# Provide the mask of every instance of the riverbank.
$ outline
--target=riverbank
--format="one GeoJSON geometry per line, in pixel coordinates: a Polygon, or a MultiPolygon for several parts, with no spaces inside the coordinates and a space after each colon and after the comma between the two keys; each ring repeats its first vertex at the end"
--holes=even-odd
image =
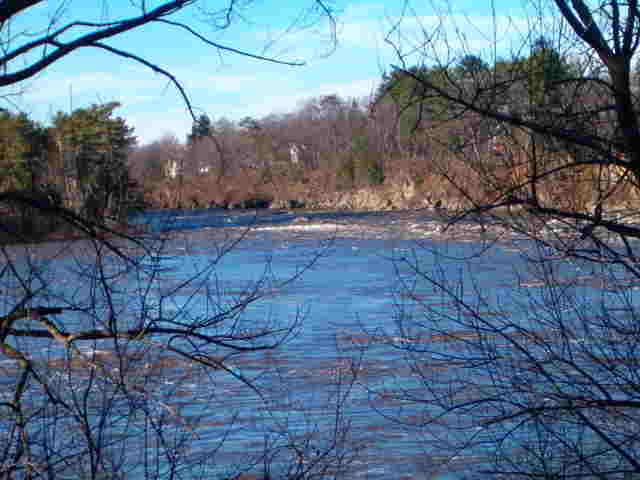
{"type": "MultiPolygon", "coordinates": [[[[372,237],[377,238],[428,239],[434,241],[454,240],[462,242],[523,240],[527,238],[525,231],[535,232],[538,238],[580,238],[580,224],[538,217],[529,217],[525,211],[495,212],[490,218],[471,215],[456,217],[443,205],[418,208],[402,209],[339,208],[251,209],[169,209],[143,210],[129,216],[127,223],[117,224],[111,222],[94,228],[84,229],[41,215],[43,221],[29,222],[39,228],[30,230],[6,229],[0,233],[0,245],[86,239],[89,235],[98,238],[120,236],[136,237],[140,235],[176,231],[206,229],[229,229],[252,230],[263,232],[295,232],[301,234],[315,234],[356,238],[372,237]],[[513,222],[518,222],[522,228],[513,228],[513,222]]],[[[617,210],[611,219],[626,225],[640,226],[640,217],[638,211],[617,210]]]]}
{"type": "Polygon", "coordinates": [[[53,214],[39,213],[26,218],[22,216],[3,216],[0,232],[0,245],[6,245],[32,243],[39,243],[53,241],[78,240],[85,239],[89,237],[98,238],[107,238],[117,236],[129,236],[133,237],[145,233],[144,229],[124,222],[107,221],[103,223],[83,221],[75,221],[70,217],[64,218],[53,214]]]}

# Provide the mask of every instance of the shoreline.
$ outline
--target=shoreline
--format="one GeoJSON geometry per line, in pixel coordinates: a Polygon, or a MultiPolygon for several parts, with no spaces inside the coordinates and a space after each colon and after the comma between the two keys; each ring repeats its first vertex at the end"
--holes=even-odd
{"type": "MultiPolygon", "coordinates": [[[[486,220],[472,215],[453,223],[445,211],[428,208],[397,210],[317,209],[240,209],[232,210],[216,208],[201,209],[152,209],[132,213],[128,218],[128,223],[106,225],[93,236],[66,225],[47,233],[36,232],[32,235],[9,232],[5,232],[0,240],[0,245],[14,245],[85,240],[91,238],[113,238],[119,236],[137,238],[149,235],[212,229],[226,230],[230,228],[250,229],[257,232],[333,233],[343,236],[363,236],[368,234],[428,239],[436,241],[455,240],[464,242],[471,241],[514,241],[531,239],[526,235],[504,225],[509,218],[494,214],[486,220]]],[[[580,228],[554,219],[543,221],[538,217],[531,218],[539,221],[539,228],[535,228],[541,239],[549,239],[553,236],[574,237],[580,233],[580,228]]],[[[618,212],[621,218],[630,220],[629,224],[637,225],[638,212],[618,212]]]]}

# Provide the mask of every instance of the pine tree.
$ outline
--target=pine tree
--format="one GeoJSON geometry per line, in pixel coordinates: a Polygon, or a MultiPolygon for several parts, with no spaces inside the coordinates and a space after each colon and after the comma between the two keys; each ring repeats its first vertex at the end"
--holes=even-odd
{"type": "Polygon", "coordinates": [[[210,136],[213,132],[213,127],[210,118],[205,114],[201,114],[196,121],[194,121],[191,131],[187,138],[188,145],[193,145],[199,140],[206,137],[210,136]]]}
{"type": "Polygon", "coordinates": [[[113,118],[113,111],[121,105],[115,101],[110,103],[78,109],[70,114],[59,112],[54,119],[52,134],[62,161],[62,174],[67,205],[97,220],[102,219],[107,216],[120,217],[126,213],[126,203],[129,180],[126,158],[135,141],[132,130],[121,117],[113,118]]]}

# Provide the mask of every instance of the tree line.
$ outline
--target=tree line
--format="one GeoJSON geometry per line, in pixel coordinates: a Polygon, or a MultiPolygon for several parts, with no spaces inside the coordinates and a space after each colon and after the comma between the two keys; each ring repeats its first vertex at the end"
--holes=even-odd
{"type": "MultiPolygon", "coordinates": [[[[76,212],[95,218],[121,219],[132,207],[169,208],[204,208],[214,206],[242,208],[324,206],[341,193],[367,189],[382,191],[411,186],[412,196],[402,207],[431,207],[464,208],[494,199],[527,176],[526,150],[531,148],[546,149],[551,164],[568,163],[577,153],[559,140],[545,146],[498,118],[486,118],[426,85],[465,92],[485,83],[499,86],[476,97],[478,102],[506,115],[517,115],[528,121],[563,122],[567,129],[581,130],[607,125],[609,113],[600,110],[596,124],[590,115],[560,115],[564,105],[576,101],[577,91],[565,89],[567,80],[588,74],[584,61],[566,56],[550,40],[540,36],[526,56],[488,62],[470,53],[447,65],[416,65],[384,74],[377,89],[369,98],[345,99],[335,94],[309,99],[291,113],[232,121],[222,117],[215,121],[203,113],[195,121],[184,143],[172,134],[146,145],[137,146],[132,128],[114,114],[116,102],[56,114],[48,129],[24,115],[3,111],[0,120],[3,136],[3,189],[38,192],[76,212]],[[468,186],[463,193],[454,185],[461,182],[468,186]]],[[[620,171],[584,166],[578,175],[551,175],[537,187],[542,194],[584,207],[595,182],[618,182],[620,171]]],[[[632,189],[623,181],[607,201],[623,206],[635,201],[632,189]]],[[[602,92],[593,89],[580,93],[580,104],[596,107],[602,92]]],[[[398,207],[390,201],[382,207],[398,207]]],[[[639,76],[634,74],[634,89],[639,76]]]]}
{"type": "MultiPolygon", "coordinates": [[[[37,214],[37,210],[20,200],[25,198],[48,205],[52,208],[63,207],[85,218],[100,221],[121,222],[135,202],[135,184],[129,173],[127,158],[136,142],[132,129],[123,118],[113,115],[118,103],[114,102],[77,109],[70,113],[57,112],[50,127],[45,127],[22,113],[17,114],[6,110],[0,111],[0,190],[3,194],[5,214],[15,218],[14,228],[25,233],[33,233],[42,228],[42,217],[37,214]]],[[[49,225],[45,230],[56,226],[49,225]]]]}
{"type": "MultiPolygon", "coordinates": [[[[598,112],[598,121],[584,114],[560,115],[565,105],[578,101],[581,106],[591,105],[595,110],[603,92],[592,89],[579,92],[565,88],[568,81],[591,73],[583,60],[566,55],[548,39],[541,37],[533,43],[527,55],[510,59],[498,59],[491,64],[476,55],[468,54],[447,65],[417,65],[393,70],[384,75],[376,91],[369,98],[345,99],[335,94],[309,99],[294,112],[257,118],[248,117],[236,122],[223,118],[213,122],[207,114],[200,115],[184,143],[170,135],[134,150],[129,158],[132,176],[142,184],[147,204],[156,207],[204,207],[317,206],[341,193],[363,189],[382,190],[412,185],[414,194],[405,207],[433,207],[464,208],[490,200],[527,176],[524,151],[534,146],[534,138],[523,136],[521,131],[498,118],[489,118],[474,112],[426,85],[439,86],[452,94],[491,84],[499,87],[479,93],[477,101],[505,115],[517,115],[528,121],[564,122],[564,127],[574,130],[596,128],[608,122],[607,111],[598,112]],[[454,185],[461,182],[472,187],[463,192],[454,185]]],[[[615,169],[599,170],[585,166],[577,176],[559,174],[552,177],[539,189],[566,202],[584,205],[594,182],[615,181],[619,176],[615,169]]],[[[544,145],[551,162],[568,162],[576,153],[566,141],[544,145]]],[[[621,204],[635,200],[629,188],[621,186],[609,201],[621,204]]],[[[634,89],[639,75],[634,74],[634,89]]]]}

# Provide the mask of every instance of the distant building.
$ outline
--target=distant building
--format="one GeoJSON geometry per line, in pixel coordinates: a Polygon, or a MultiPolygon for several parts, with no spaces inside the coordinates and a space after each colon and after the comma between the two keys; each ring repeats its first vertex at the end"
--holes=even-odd
{"type": "Polygon", "coordinates": [[[300,159],[300,155],[301,151],[305,149],[305,147],[294,143],[289,144],[289,150],[290,160],[292,164],[296,165],[299,163],[300,159]]]}
{"type": "Polygon", "coordinates": [[[165,173],[166,177],[172,179],[176,178],[180,169],[179,166],[178,161],[173,159],[171,159],[166,162],[165,167],[165,173]]]}

